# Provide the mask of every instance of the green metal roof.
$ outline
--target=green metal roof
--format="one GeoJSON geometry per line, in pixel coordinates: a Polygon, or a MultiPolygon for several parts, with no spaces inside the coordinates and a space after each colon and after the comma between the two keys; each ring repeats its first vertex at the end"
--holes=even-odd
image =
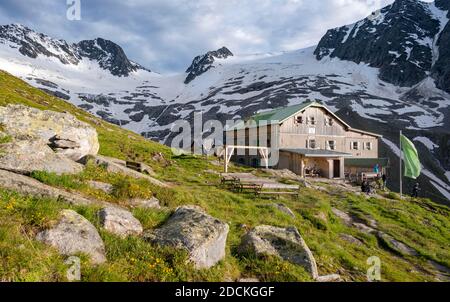
{"type": "Polygon", "coordinates": [[[251,120],[253,120],[257,122],[263,120],[280,122],[300,111],[312,105],[318,105],[323,106],[317,102],[313,102],[309,101],[304,103],[285,107],[278,108],[270,111],[260,113],[255,115],[251,117],[251,120]]]}
{"type": "Polygon", "coordinates": [[[283,107],[277,108],[272,110],[259,113],[256,114],[247,119],[246,122],[241,122],[230,128],[229,130],[238,130],[240,129],[256,127],[260,122],[264,122],[268,125],[273,124],[277,124],[281,122],[290,117],[296,113],[310,106],[314,105],[323,107],[323,105],[317,102],[313,101],[309,101],[301,104],[293,105],[287,107],[283,107]]]}
{"type": "Polygon", "coordinates": [[[345,166],[357,167],[364,168],[371,168],[375,166],[377,164],[382,167],[389,167],[389,159],[387,158],[346,158],[345,161],[345,166]]]}

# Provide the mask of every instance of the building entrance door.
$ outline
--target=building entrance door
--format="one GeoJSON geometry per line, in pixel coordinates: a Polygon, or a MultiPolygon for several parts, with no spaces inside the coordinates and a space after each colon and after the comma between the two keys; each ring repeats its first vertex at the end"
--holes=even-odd
{"type": "Polygon", "coordinates": [[[333,177],[336,178],[340,178],[341,173],[340,169],[341,165],[340,164],[340,160],[333,160],[333,177]]]}

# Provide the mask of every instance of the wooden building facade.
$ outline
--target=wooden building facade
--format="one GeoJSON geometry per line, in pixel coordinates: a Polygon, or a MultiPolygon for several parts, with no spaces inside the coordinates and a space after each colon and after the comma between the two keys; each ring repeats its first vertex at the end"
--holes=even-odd
{"type": "MultiPolygon", "coordinates": [[[[378,159],[378,146],[380,135],[353,128],[337,116],[325,106],[316,102],[308,102],[303,104],[281,108],[266,112],[260,113],[226,131],[226,145],[252,146],[260,146],[269,147],[274,152],[278,152],[276,160],[269,165],[273,168],[282,169],[288,169],[302,176],[319,176],[329,178],[344,178],[345,173],[357,173],[374,171],[375,165],[380,166],[379,171],[387,165],[386,159],[378,159]],[[355,158],[359,159],[357,167],[352,166],[351,161],[355,158]]],[[[256,166],[261,166],[259,155],[243,149],[240,153],[233,154],[232,160],[245,165],[256,166]]]]}

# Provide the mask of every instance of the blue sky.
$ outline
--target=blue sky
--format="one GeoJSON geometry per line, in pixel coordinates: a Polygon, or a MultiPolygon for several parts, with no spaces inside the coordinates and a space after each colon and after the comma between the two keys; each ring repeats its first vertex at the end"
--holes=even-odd
{"type": "Polygon", "coordinates": [[[183,71],[188,67],[194,56],[226,45],[234,53],[245,54],[295,50],[317,44],[327,29],[351,23],[365,17],[373,11],[393,2],[393,0],[210,0],[81,0],[81,21],[71,21],[66,18],[67,0],[0,0],[0,24],[21,23],[36,30],[57,38],[62,38],[70,42],[101,37],[111,40],[121,45],[130,58],[153,70],[166,73],[183,71]]]}

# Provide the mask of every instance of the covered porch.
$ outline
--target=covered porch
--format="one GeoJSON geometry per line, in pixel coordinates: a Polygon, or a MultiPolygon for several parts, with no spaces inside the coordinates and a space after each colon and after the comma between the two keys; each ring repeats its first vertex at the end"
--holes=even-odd
{"type": "Polygon", "coordinates": [[[333,151],[331,150],[309,149],[280,149],[280,157],[278,167],[280,169],[288,169],[303,177],[319,177],[331,179],[345,179],[344,159],[352,156],[351,154],[333,151]]]}

